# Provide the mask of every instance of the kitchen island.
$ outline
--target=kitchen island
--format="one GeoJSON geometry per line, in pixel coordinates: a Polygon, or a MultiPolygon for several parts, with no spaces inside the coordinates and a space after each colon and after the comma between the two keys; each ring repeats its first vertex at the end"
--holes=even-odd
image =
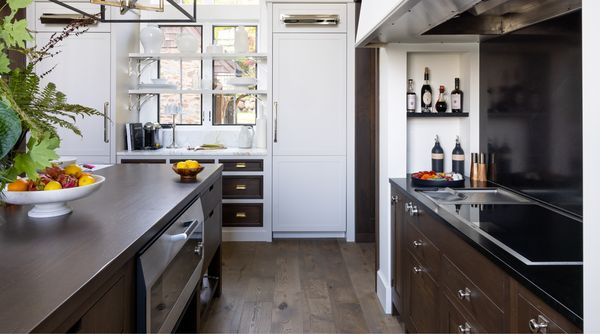
{"type": "MultiPolygon", "coordinates": [[[[205,215],[214,212],[218,222],[218,233],[205,232],[204,259],[205,267],[212,277],[220,277],[220,235],[222,164],[206,165],[195,183],[182,183],[168,165],[116,165],[97,172],[107,179],[100,190],[86,198],[69,203],[73,209],[73,213],[61,217],[35,220],[27,217],[28,206],[7,206],[0,209],[0,298],[5,306],[0,312],[0,332],[109,331],[136,332],[136,295],[137,255],[150,243],[196,199],[208,197],[212,200],[202,201],[205,215]]],[[[186,306],[198,308],[196,314],[201,314],[201,303],[191,302],[186,306]]],[[[196,293],[200,302],[203,287],[200,281],[196,293]]],[[[218,295],[220,291],[220,280],[212,290],[218,295]]]]}
{"type": "MultiPolygon", "coordinates": [[[[581,259],[582,222],[575,217],[570,218],[535,203],[511,205],[451,205],[457,213],[469,209],[474,222],[471,226],[423,194],[423,188],[414,188],[409,178],[389,179],[392,186],[392,290],[393,303],[410,332],[465,331],[476,332],[579,332],[583,327],[583,265],[579,263],[543,262],[523,263],[523,254],[532,259],[542,257],[564,256],[569,250],[581,259]],[[529,247],[529,253],[517,253],[518,248],[503,247],[490,239],[491,234],[508,245],[529,247]]],[[[473,183],[466,179],[465,188],[489,189],[496,186],[485,182],[473,183]]]]}

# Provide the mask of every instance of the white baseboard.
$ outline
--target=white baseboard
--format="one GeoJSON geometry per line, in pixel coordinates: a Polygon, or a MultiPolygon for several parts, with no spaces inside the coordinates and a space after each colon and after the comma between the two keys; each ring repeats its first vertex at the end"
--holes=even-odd
{"type": "Polygon", "coordinates": [[[273,232],[273,238],[279,238],[283,239],[288,238],[308,238],[306,239],[313,238],[346,238],[346,232],[273,232]]]}
{"type": "Polygon", "coordinates": [[[252,242],[256,241],[263,242],[271,242],[272,240],[269,233],[264,231],[234,231],[223,229],[222,233],[222,237],[223,241],[238,241],[245,242],[243,241],[252,242]]]}
{"type": "Polygon", "coordinates": [[[392,312],[392,308],[391,287],[387,279],[382,275],[381,269],[377,273],[377,295],[380,302],[385,313],[390,315],[392,312]]]}

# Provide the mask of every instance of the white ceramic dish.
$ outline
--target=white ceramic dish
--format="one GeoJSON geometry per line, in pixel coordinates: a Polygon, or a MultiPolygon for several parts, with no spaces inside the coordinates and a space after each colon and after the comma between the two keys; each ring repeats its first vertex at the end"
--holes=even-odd
{"type": "Polygon", "coordinates": [[[257,85],[257,79],[255,78],[235,77],[230,79],[227,83],[228,85],[237,86],[253,86],[257,85]]]}
{"type": "Polygon", "coordinates": [[[52,163],[57,165],[63,168],[72,164],[76,164],[77,160],[77,158],[75,157],[62,157],[62,156],[58,158],[60,159],[53,160],[52,163]]]}
{"type": "Polygon", "coordinates": [[[89,185],[65,189],[44,191],[25,191],[21,192],[15,191],[2,191],[6,203],[20,205],[29,205],[33,204],[34,206],[28,213],[28,217],[39,218],[44,218],[60,216],[72,212],[72,210],[67,204],[68,201],[80,199],[90,195],[99,189],[105,180],[104,176],[96,175],[92,175],[97,182],[89,185]]]}

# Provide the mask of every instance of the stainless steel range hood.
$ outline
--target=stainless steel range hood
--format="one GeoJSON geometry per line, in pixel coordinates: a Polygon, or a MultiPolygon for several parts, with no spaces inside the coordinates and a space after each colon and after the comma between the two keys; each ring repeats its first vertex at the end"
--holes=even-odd
{"type": "MultiPolygon", "coordinates": [[[[363,29],[369,32],[364,36],[358,36],[357,46],[362,47],[379,45],[389,43],[466,42],[477,42],[484,36],[505,34],[533,24],[581,9],[581,0],[404,0],[399,2],[383,20],[371,28],[363,29]]],[[[368,12],[364,6],[378,6],[377,0],[363,1],[363,11],[368,12]]],[[[359,20],[359,32],[361,29],[360,25],[362,20],[359,20]]]]}

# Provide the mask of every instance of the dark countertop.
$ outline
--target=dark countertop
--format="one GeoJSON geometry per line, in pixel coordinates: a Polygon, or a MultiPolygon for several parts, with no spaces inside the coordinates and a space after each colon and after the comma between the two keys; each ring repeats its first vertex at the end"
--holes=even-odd
{"type": "MultiPolygon", "coordinates": [[[[442,210],[438,210],[438,205],[424,195],[414,190],[409,179],[403,178],[397,179],[390,179],[391,184],[414,200],[420,203],[419,208],[425,210],[429,214],[448,224],[449,228],[491,260],[505,270],[513,278],[518,281],[580,328],[583,328],[583,265],[577,265],[546,265],[528,266],[495,244],[486,239],[456,218],[442,210]]],[[[471,187],[469,180],[465,180],[465,188],[471,187]]],[[[477,188],[489,186],[484,183],[478,183],[477,188]]],[[[527,224],[528,217],[523,216],[523,223],[527,224]]],[[[570,242],[565,238],[564,242],[570,242]]]]}
{"type": "Polygon", "coordinates": [[[71,214],[61,217],[36,220],[26,217],[30,206],[9,206],[0,208],[0,298],[4,306],[0,311],[0,332],[29,332],[40,328],[46,320],[53,315],[74,307],[69,304],[72,298],[84,293],[85,288],[112,274],[135,256],[138,251],[188,204],[220,176],[223,166],[218,164],[208,165],[198,176],[198,183],[179,183],[179,177],[171,169],[170,165],[116,165],[96,172],[107,178],[101,189],[88,197],[69,203],[74,210],[71,214]]]}

